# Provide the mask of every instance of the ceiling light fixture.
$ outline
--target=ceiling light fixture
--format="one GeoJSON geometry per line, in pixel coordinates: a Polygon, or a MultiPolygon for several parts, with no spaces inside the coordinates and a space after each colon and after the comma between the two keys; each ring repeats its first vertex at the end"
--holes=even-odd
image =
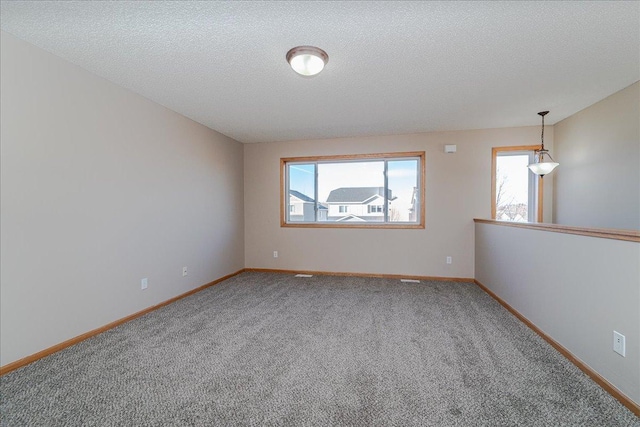
{"type": "Polygon", "coordinates": [[[307,76],[308,77],[316,75],[321,72],[328,61],[328,55],[324,50],[311,46],[298,46],[289,50],[286,55],[286,59],[294,71],[303,76],[307,76]]]}
{"type": "Polygon", "coordinates": [[[544,147],[544,119],[545,115],[549,113],[549,111],[545,111],[537,113],[542,117],[541,149],[534,151],[535,162],[528,165],[528,168],[535,174],[540,176],[541,178],[545,175],[551,172],[559,165],[551,156],[548,151],[544,147]],[[544,158],[545,155],[549,157],[550,161],[545,161],[544,158]]]}

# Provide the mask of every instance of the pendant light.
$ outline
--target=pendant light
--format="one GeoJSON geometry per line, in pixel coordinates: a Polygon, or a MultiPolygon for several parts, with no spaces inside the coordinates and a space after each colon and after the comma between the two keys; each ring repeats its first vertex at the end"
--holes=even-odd
{"type": "Polygon", "coordinates": [[[542,118],[541,148],[534,151],[535,162],[528,165],[528,168],[535,174],[540,176],[541,178],[545,175],[553,171],[560,163],[555,162],[549,153],[544,147],[544,119],[545,115],[549,113],[549,111],[544,111],[538,113],[542,118]],[[549,160],[545,161],[544,156],[548,156],[549,160]]]}
{"type": "Polygon", "coordinates": [[[299,46],[291,49],[286,53],[286,58],[293,70],[302,76],[309,77],[316,75],[321,72],[328,61],[328,54],[323,50],[313,46],[299,46]]]}

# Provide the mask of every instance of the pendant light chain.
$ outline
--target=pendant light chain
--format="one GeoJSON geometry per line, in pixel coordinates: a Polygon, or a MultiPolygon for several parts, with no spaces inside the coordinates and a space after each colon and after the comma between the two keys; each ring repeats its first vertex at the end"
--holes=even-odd
{"type": "Polygon", "coordinates": [[[542,123],[541,140],[541,147],[543,151],[544,149],[544,115],[542,115],[542,123]]]}
{"type": "Polygon", "coordinates": [[[545,175],[549,173],[559,165],[552,157],[549,153],[544,147],[544,119],[545,115],[549,113],[549,111],[543,111],[538,113],[542,118],[541,141],[541,148],[534,151],[534,155],[537,161],[533,163],[528,165],[528,167],[533,173],[537,175],[541,178],[545,175]],[[548,157],[550,161],[545,161],[545,156],[549,156],[548,157]]]}

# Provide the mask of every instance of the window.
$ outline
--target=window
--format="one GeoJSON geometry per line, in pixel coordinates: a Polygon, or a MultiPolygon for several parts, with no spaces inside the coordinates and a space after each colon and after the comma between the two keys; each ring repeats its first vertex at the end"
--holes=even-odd
{"type": "Polygon", "coordinates": [[[492,219],[521,222],[542,222],[542,196],[541,179],[526,167],[534,161],[534,151],[540,146],[518,146],[514,147],[496,147],[492,149],[492,219]]]}
{"type": "Polygon", "coordinates": [[[420,152],[403,153],[333,156],[281,159],[281,226],[305,227],[369,227],[400,228],[424,228],[424,164],[425,152],[420,152]],[[296,211],[297,215],[292,215],[291,206],[295,203],[302,206],[296,211]]]}

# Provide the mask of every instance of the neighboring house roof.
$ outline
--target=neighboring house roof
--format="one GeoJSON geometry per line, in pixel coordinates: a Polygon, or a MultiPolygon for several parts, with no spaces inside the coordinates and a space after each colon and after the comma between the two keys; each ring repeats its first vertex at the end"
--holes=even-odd
{"type": "MultiPolygon", "coordinates": [[[[384,197],[384,187],[343,187],[331,191],[327,199],[327,203],[363,203],[377,196],[384,197]]],[[[388,189],[388,198],[390,201],[395,199],[392,196],[392,191],[388,189]]]]}
{"type": "Polygon", "coordinates": [[[293,196],[303,201],[308,202],[314,202],[314,199],[313,199],[306,195],[297,191],[293,190],[289,190],[290,197],[291,196],[293,196]]]}
{"type": "Polygon", "coordinates": [[[367,220],[355,215],[350,214],[348,215],[335,220],[337,222],[367,222],[367,220]]]}

